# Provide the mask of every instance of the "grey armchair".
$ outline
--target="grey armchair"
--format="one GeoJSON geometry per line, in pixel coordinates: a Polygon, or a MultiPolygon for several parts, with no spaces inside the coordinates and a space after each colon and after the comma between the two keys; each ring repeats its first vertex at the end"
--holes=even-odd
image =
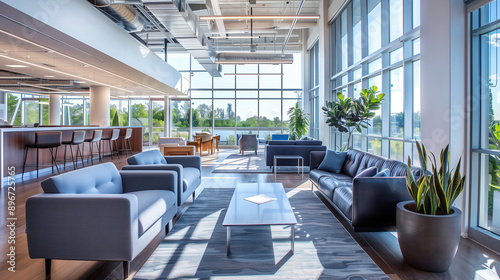
{"type": "Polygon", "coordinates": [[[244,155],[244,151],[254,151],[257,156],[257,154],[258,149],[259,145],[257,137],[257,135],[253,134],[243,134],[239,140],[239,149],[241,154],[244,155]]]}
{"type": "Polygon", "coordinates": [[[201,183],[201,156],[163,156],[159,150],[150,150],[136,154],[128,158],[127,161],[129,165],[123,167],[122,170],[169,170],[177,172],[178,176],[178,183],[177,198],[178,206],[182,205],[192,194],[195,199],[195,191],[201,183]]]}
{"type": "Polygon", "coordinates": [[[33,258],[44,258],[46,262],[46,274],[50,275],[51,259],[77,260],[122,261],[124,266],[124,277],[128,277],[130,262],[161,232],[177,212],[176,198],[177,190],[177,173],[172,171],[118,171],[113,163],[104,163],[49,178],[41,183],[44,193],[29,198],[26,202],[26,227],[29,256],[33,258]]]}

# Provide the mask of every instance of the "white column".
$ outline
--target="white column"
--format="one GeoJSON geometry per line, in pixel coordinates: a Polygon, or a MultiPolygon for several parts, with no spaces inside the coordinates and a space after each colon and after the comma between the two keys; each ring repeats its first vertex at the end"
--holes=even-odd
{"type": "Polygon", "coordinates": [[[110,88],[103,86],[90,86],[90,114],[89,119],[90,125],[110,126],[110,88]]]}
{"type": "MultiPolygon", "coordinates": [[[[432,152],[438,157],[441,149],[450,144],[452,166],[456,164],[458,159],[466,149],[467,132],[466,128],[468,115],[466,103],[467,89],[467,26],[466,22],[467,18],[466,7],[463,0],[438,1],[428,0],[420,1],[421,7],[420,21],[421,25],[420,36],[421,50],[421,135],[422,141],[426,146],[428,152],[432,152]]],[[[467,201],[469,200],[468,185],[463,194],[456,199],[456,206],[463,211],[463,235],[468,224],[469,211],[467,201]]]]}
{"type": "Polygon", "coordinates": [[[50,95],[49,96],[49,125],[60,125],[61,115],[61,95],[52,94],[50,95]]]}
{"type": "Polygon", "coordinates": [[[324,0],[320,0],[320,10],[321,16],[319,21],[318,19],[319,35],[319,113],[319,139],[323,141],[323,144],[332,149],[335,147],[330,147],[331,142],[330,139],[331,134],[330,129],[326,122],[322,108],[330,98],[331,93],[330,72],[330,34],[328,12],[330,1],[324,0]]]}

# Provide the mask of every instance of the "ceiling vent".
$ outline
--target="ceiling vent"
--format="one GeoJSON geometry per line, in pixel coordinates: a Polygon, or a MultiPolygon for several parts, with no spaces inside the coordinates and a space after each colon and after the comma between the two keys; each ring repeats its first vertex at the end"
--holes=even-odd
{"type": "Polygon", "coordinates": [[[219,64],[289,64],[293,63],[293,54],[280,54],[258,53],[218,53],[216,63],[219,64]]]}

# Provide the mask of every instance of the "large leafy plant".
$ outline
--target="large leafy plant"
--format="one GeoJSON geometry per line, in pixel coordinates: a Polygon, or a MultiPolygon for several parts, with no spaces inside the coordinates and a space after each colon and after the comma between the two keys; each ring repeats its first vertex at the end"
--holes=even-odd
{"type": "Polygon", "coordinates": [[[294,107],[289,108],[287,113],[290,118],[289,127],[290,139],[292,140],[299,139],[306,134],[309,126],[310,114],[305,112],[299,107],[297,102],[294,107]]]}
{"type": "Polygon", "coordinates": [[[417,142],[416,144],[421,166],[424,173],[422,177],[415,179],[411,170],[412,162],[410,157],[408,157],[406,177],[406,186],[410,194],[415,202],[416,212],[432,215],[443,214],[450,214],[450,209],[453,203],[463,190],[464,187],[465,177],[461,177],[460,171],[461,161],[461,157],[457,165],[454,169],[454,174],[450,168],[450,159],[449,144],[440,152],[440,165],[438,169],[436,158],[433,153],[430,153],[432,157],[431,164],[431,173],[428,172],[428,159],[427,152],[424,145],[417,142]]]}
{"type": "Polygon", "coordinates": [[[373,87],[361,90],[359,98],[353,99],[346,97],[340,92],[337,93],[337,100],[326,102],[326,106],[322,107],[326,117],[326,122],[329,126],[333,126],[340,132],[344,132],[348,133],[347,144],[342,147],[341,150],[346,150],[349,146],[351,136],[354,131],[361,132],[362,128],[366,128],[371,125],[368,121],[376,115],[373,111],[379,109],[385,94],[379,93],[376,86],[371,86],[373,87]]]}

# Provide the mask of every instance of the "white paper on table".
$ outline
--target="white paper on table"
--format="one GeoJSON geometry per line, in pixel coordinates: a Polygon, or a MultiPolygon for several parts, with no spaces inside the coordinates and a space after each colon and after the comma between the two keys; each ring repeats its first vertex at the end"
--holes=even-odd
{"type": "Polygon", "coordinates": [[[244,198],[245,200],[258,204],[262,204],[273,201],[277,200],[277,198],[275,198],[269,197],[263,194],[260,194],[258,195],[246,198],[244,198]]]}

